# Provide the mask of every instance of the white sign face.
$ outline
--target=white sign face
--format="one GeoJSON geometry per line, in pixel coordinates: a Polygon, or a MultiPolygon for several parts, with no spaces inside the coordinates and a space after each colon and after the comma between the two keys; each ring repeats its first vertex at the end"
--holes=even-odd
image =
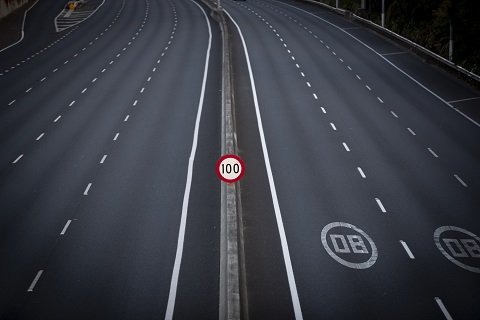
{"type": "Polygon", "coordinates": [[[461,228],[453,226],[444,226],[436,229],[434,233],[434,241],[437,247],[445,257],[458,266],[475,273],[480,273],[480,238],[473,233],[461,228]]]}
{"type": "Polygon", "coordinates": [[[325,226],[321,233],[321,238],[324,248],[331,257],[343,265],[355,269],[365,269],[371,267],[376,261],[378,256],[378,252],[375,244],[371,238],[362,230],[350,224],[341,222],[334,222],[325,226]]]}
{"type": "Polygon", "coordinates": [[[218,177],[222,180],[226,182],[231,183],[235,182],[241,179],[244,173],[245,167],[244,169],[244,164],[241,158],[235,155],[230,154],[224,156],[219,159],[216,166],[216,170],[218,177]]]}

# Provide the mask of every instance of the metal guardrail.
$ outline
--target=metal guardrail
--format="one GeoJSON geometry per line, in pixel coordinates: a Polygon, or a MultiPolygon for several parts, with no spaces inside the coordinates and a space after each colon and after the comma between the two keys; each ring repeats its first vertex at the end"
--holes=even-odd
{"type": "Polygon", "coordinates": [[[328,10],[340,15],[347,17],[352,20],[356,20],[365,26],[390,39],[416,53],[435,65],[439,66],[467,82],[480,89],[480,76],[461,67],[437,54],[402,36],[369,20],[361,17],[347,10],[336,8],[321,2],[312,0],[300,0],[302,1],[322,6],[328,10]]]}

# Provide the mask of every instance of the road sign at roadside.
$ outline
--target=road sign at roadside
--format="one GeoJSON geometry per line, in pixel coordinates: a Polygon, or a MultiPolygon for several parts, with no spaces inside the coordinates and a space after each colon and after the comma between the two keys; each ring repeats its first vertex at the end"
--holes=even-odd
{"type": "Polygon", "coordinates": [[[239,181],[243,176],[245,171],[245,167],[244,163],[242,159],[236,155],[228,154],[221,157],[218,161],[216,165],[216,172],[219,178],[223,181],[229,183],[233,183],[239,181]]]}
{"type": "Polygon", "coordinates": [[[75,8],[75,4],[73,3],[72,3],[69,5],[69,9],[72,10],[76,9],[75,8]]]}

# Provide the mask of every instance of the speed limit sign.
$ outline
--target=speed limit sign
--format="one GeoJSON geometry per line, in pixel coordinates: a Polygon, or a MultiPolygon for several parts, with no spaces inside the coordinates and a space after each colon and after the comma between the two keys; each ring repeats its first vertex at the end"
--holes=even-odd
{"type": "Polygon", "coordinates": [[[218,176],[221,180],[225,182],[230,183],[236,182],[240,180],[244,174],[245,170],[245,166],[242,159],[236,155],[228,154],[221,157],[218,161],[216,165],[216,172],[218,176]]]}

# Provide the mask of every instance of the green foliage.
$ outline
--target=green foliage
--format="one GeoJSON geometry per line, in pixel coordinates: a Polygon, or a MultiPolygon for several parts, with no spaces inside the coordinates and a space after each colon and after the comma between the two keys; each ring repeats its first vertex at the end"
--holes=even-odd
{"type": "MultiPolygon", "coordinates": [[[[411,40],[448,59],[449,47],[450,23],[452,21],[454,46],[453,55],[453,61],[466,69],[478,74],[480,69],[480,0],[385,0],[385,19],[387,28],[411,40]]],[[[366,15],[369,20],[379,24],[381,19],[381,0],[366,0],[366,15]]],[[[357,13],[361,0],[339,0],[339,7],[357,13]]],[[[335,0],[320,0],[334,7],[335,0]]]]}

